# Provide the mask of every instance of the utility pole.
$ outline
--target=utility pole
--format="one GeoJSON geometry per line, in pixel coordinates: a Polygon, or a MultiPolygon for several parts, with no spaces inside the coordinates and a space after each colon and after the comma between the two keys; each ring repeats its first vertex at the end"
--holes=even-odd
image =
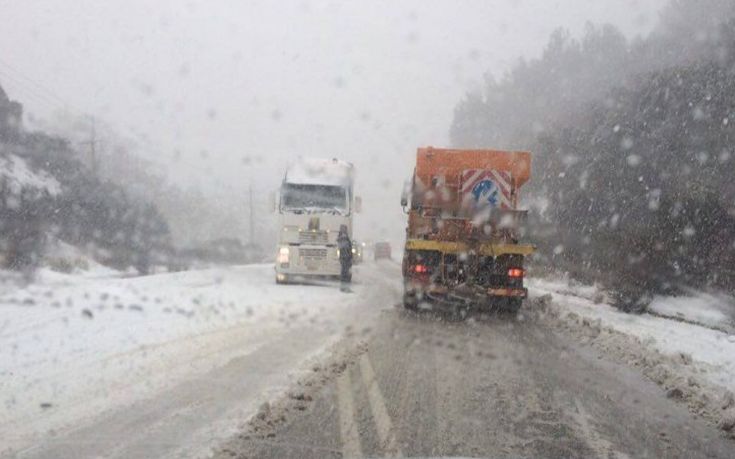
{"type": "Polygon", "coordinates": [[[255,242],[254,234],[255,228],[254,214],[253,203],[253,194],[252,183],[249,186],[249,235],[250,243],[251,247],[254,246],[255,242]]]}
{"type": "Polygon", "coordinates": [[[94,176],[97,176],[98,172],[97,150],[97,143],[98,141],[96,135],[96,120],[94,116],[89,116],[91,125],[90,130],[89,150],[90,156],[89,164],[91,171],[94,176]]]}

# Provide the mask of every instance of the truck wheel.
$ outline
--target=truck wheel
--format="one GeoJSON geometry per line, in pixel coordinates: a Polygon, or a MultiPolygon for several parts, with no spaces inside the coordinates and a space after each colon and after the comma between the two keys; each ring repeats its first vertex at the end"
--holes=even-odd
{"type": "Polygon", "coordinates": [[[404,292],[403,299],[403,303],[404,309],[411,311],[417,311],[418,309],[418,302],[416,296],[411,294],[405,293],[404,292]]]}
{"type": "Polygon", "coordinates": [[[452,321],[459,322],[464,321],[469,315],[470,311],[470,307],[466,305],[453,305],[452,308],[450,318],[452,321]]]}
{"type": "Polygon", "coordinates": [[[516,315],[519,311],[521,307],[522,303],[522,298],[506,298],[499,303],[499,312],[510,315],[516,315]]]}
{"type": "Polygon", "coordinates": [[[276,284],[282,285],[287,284],[288,284],[288,277],[286,276],[278,277],[280,276],[276,275],[276,284]]]}

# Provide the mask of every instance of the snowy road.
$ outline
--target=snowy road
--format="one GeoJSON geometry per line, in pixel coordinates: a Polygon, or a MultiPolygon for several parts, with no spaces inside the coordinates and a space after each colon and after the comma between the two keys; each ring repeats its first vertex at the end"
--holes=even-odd
{"type": "Polygon", "coordinates": [[[438,322],[430,317],[418,317],[395,310],[382,313],[365,353],[353,361],[342,374],[312,396],[307,408],[288,422],[232,440],[216,457],[281,458],[366,457],[575,457],[579,458],[672,457],[732,457],[733,443],[701,419],[695,419],[682,404],[674,403],[660,388],[633,369],[613,363],[589,347],[557,335],[533,320],[521,322],[497,317],[478,322],[456,323],[438,322]]]}
{"type": "MultiPolygon", "coordinates": [[[[531,282],[536,298],[527,304],[520,319],[493,317],[459,323],[442,322],[430,314],[410,315],[395,307],[400,298],[400,265],[388,262],[357,267],[353,294],[343,294],[334,286],[274,286],[272,266],[265,265],[152,276],[137,279],[83,278],[45,273],[38,284],[0,296],[0,364],[3,404],[0,416],[3,456],[37,458],[80,457],[204,457],[214,453],[215,457],[466,456],[517,457],[730,457],[734,442],[714,427],[705,405],[694,407],[707,388],[726,380],[735,364],[726,334],[654,317],[625,315],[581,297],[558,292],[567,287],[539,280],[531,282]],[[555,303],[540,300],[549,291],[555,303]]],[[[709,391],[709,400],[721,414],[719,397],[709,391]]]]}

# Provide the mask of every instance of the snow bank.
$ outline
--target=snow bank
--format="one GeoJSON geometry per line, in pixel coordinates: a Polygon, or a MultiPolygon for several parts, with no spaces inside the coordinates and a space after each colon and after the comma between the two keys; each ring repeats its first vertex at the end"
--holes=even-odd
{"type": "MultiPolygon", "coordinates": [[[[578,316],[600,321],[602,327],[610,327],[617,331],[633,336],[664,354],[674,355],[687,354],[695,361],[705,363],[712,366],[712,371],[708,371],[708,377],[714,382],[735,390],[735,335],[713,330],[693,324],[657,317],[647,314],[638,315],[623,313],[606,303],[597,304],[581,295],[575,295],[574,291],[578,289],[583,292],[591,287],[580,288],[572,287],[563,282],[534,279],[529,282],[530,291],[535,296],[550,294],[554,302],[565,308],[566,312],[574,313],[578,316]]],[[[686,309],[692,309],[694,305],[687,305],[686,309]]],[[[665,304],[662,298],[661,304],[665,304]]]]}
{"type": "MultiPolygon", "coordinates": [[[[670,397],[684,400],[693,412],[718,423],[735,414],[735,402],[732,395],[735,390],[735,335],[694,324],[647,314],[637,315],[623,313],[606,303],[602,294],[593,287],[570,286],[568,282],[556,280],[530,279],[529,286],[531,301],[527,311],[537,313],[551,325],[578,336],[625,363],[638,367],[651,379],[666,389],[670,397]]],[[[706,296],[699,296],[689,305],[683,298],[681,304],[676,303],[666,311],[692,311],[701,301],[711,299],[706,296]]],[[[659,305],[664,309],[670,299],[660,298],[659,305]]]]}
{"type": "Polygon", "coordinates": [[[33,172],[24,159],[12,154],[5,157],[0,157],[0,181],[6,180],[11,190],[14,194],[19,194],[22,188],[29,188],[37,192],[41,192],[45,191],[54,196],[60,193],[61,187],[58,181],[44,171],[33,172]]]}

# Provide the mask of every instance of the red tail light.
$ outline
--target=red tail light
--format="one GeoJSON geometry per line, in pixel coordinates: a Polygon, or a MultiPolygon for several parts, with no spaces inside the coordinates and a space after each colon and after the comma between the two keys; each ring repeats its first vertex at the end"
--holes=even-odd
{"type": "Polygon", "coordinates": [[[425,265],[417,264],[419,265],[415,265],[414,270],[415,272],[420,274],[424,274],[429,272],[429,268],[425,265]]]}
{"type": "Polygon", "coordinates": [[[520,278],[524,276],[524,270],[520,268],[512,268],[508,270],[508,276],[512,278],[520,278]]]}

